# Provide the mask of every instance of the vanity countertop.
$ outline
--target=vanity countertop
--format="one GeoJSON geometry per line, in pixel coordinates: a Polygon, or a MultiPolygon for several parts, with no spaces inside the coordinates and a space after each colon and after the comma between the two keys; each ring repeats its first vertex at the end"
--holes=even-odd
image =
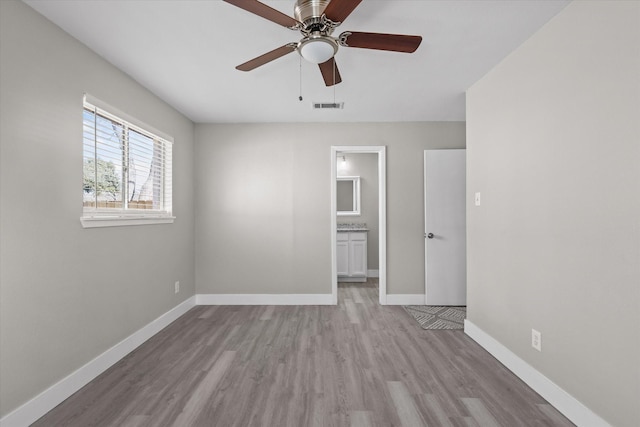
{"type": "Polygon", "coordinates": [[[343,232],[364,231],[370,231],[367,227],[366,223],[338,223],[337,226],[337,232],[343,232]]]}

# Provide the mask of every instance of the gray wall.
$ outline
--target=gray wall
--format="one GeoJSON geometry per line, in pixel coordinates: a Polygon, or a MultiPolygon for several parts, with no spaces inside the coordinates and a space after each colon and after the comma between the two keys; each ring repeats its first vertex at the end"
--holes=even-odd
{"type": "Polygon", "coordinates": [[[471,321],[614,426],[635,426],[640,418],[640,101],[640,2],[603,2],[573,2],[541,30],[471,88],[467,95],[467,117],[468,201],[473,201],[473,192],[482,191],[482,207],[468,203],[468,316],[471,321]],[[542,353],[533,350],[530,345],[532,327],[542,332],[542,353]]]}
{"type": "Polygon", "coordinates": [[[196,124],[196,280],[198,293],[218,293],[331,294],[331,210],[330,205],[331,145],[387,145],[387,216],[388,294],[418,294],[424,291],[423,189],[423,150],[430,148],[465,148],[465,124],[460,122],[425,123],[241,124],[196,124]]]}
{"type": "Polygon", "coordinates": [[[351,154],[339,155],[337,172],[338,176],[360,176],[361,194],[361,216],[337,216],[337,223],[366,223],[369,230],[367,238],[367,266],[369,270],[378,270],[379,260],[379,212],[378,159],[378,155],[369,153],[353,153],[351,154]],[[342,159],[343,155],[346,160],[345,167],[341,169],[342,159]]]}
{"type": "Polygon", "coordinates": [[[0,151],[1,155],[0,260],[0,416],[4,415],[91,360],[132,333],[194,294],[193,123],[21,2],[4,1],[0,2],[0,60],[2,67],[0,78],[0,151]],[[174,137],[174,211],[177,218],[174,224],[82,230],[79,219],[82,211],[82,98],[85,91],[174,137]],[[173,283],[180,279],[182,292],[174,296],[173,283]]]}

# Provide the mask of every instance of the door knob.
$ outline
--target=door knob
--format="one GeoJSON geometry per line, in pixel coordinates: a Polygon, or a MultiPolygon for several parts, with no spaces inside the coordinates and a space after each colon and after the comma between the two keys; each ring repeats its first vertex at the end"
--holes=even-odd
{"type": "Polygon", "coordinates": [[[428,233],[427,236],[427,238],[432,239],[434,238],[434,234],[432,233],[428,233]]]}

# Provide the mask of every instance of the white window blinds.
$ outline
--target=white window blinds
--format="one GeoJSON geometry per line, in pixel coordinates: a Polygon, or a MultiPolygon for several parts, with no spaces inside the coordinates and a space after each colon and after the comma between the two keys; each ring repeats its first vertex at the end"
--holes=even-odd
{"type": "MultiPolygon", "coordinates": [[[[83,116],[83,225],[91,224],[91,220],[120,220],[127,219],[140,221],[145,219],[172,218],[172,142],[124,118],[119,114],[97,107],[85,98],[83,116]]],[[[123,222],[99,225],[128,225],[123,222]]]]}

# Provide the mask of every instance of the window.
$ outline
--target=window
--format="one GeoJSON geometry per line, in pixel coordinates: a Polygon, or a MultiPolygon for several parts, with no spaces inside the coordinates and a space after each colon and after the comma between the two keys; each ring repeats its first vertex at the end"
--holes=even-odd
{"type": "Polygon", "coordinates": [[[172,209],[172,141],[157,135],[158,131],[151,131],[149,127],[123,119],[124,115],[111,108],[107,111],[94,105],[86,96],[84,101],[83,120],[83,215],[81,219],[83,228],[173,222],[172,209]]]}

